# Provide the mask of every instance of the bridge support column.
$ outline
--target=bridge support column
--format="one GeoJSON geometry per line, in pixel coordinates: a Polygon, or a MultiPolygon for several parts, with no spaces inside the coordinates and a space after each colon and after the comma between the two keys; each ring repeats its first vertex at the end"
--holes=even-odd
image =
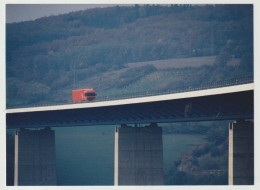
{"type": "Polygon", "coordinates": [[[229,168],[228,181],[229,185],[253,185],[254,183],[254,132],[253,123],[248,121],[239,120],[229,124],[229,168]]]}
{"type": "Polygon", "coordinates": [[[151,124],[150,126],[142,127],[131,127],[124,125],[120,127],[116,128],[115,135],[115,160],[114,183],[116,185],[164,185],[163,174],[163,157],[162,134],[162,129],[155,124],[151,124]]]}
{"type": "Polygon", "coordinates": [[[15,160],[14,185],[56,185],[56,167],[55,144],[55,132],[49,128],[39,130],[35,130],[21,129],[20,131],[16,131],[15,138],[15,160]]]}

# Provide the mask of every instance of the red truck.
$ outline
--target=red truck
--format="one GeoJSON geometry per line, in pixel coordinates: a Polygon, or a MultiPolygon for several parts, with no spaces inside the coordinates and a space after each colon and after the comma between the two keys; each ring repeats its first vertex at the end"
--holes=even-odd
{"type": "Polygon", "coordinates": [[[92,89],[80,89],[78,90],[72,90],[72,95],[73,103],[75,103],[80,102],[78,103],[85,102],[94,101],[96,98],[96,94],[94,90],[92,89]]]}

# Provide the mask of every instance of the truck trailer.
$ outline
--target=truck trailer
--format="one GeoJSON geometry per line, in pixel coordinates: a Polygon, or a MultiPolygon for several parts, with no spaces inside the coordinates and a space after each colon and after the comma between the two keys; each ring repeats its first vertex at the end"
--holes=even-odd
{"type": "Polygon", "coordinates": [[[80,89],[76,90],[72,90],[72,97],[73,103],[89,102],[97,100],[96,99],[96,94],[94,90],[92,89],[80,89]]]}

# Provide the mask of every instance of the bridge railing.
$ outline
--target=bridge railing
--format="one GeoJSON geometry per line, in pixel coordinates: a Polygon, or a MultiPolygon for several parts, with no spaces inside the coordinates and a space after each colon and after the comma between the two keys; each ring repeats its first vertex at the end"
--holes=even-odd
{"type": "MultiPolygon", "coordinates": [[[[196,86],[192,86],[192,84],[187,84],[181,87],[172,89],[164,89],[148,91],[144,91],[138,92],[128,93],[117,95],[101,96],[97,96],[96,100],[94,101],[93,102],[97,102],[113,100],[128,99],[133,98],[146,97],[159,95],[163,95],[177,93],[193,91],[200,90],[210,89],[214,88],[225,87],[244,84],[251,83],[253,82],[253,76],[244,76],[246,77],[234,78],[225,80],[210,82],[204,82],[199,85],[196,86]]],[[[51,106],[56,105],[60,105],[71,104],[74,102],[70,101],[72,102],[66,102],[47,104],[37,104],[22,106],[8,106],[9,109],[15,108],[32,107],[51,106]]]]}
{"type": "Polygon", "coordinates": [[[192,84],[177,88],[171,89],[164,89],[149,91],[144,91],[140,92],[123,94],[111,96],[102,96],[97,98],[96,102],[99,101],[115,100],[132,98],[145,97],[149,96],[162,95],[177,93],[186,92],[192,91],[209,89],[237,85],[245,84],[254,82],[253,81],[253,77],[252,76],[249,76],[245,77],[237,79],[238,78],[224,80],[211,82],[203,83],[201,85],[193,87],[192,84]]]}

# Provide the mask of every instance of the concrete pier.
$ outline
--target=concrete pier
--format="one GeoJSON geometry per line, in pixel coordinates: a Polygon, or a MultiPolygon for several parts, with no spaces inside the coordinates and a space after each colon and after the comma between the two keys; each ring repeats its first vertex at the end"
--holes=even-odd
{"type": "Polygon", "coordinates": [[[49,128],[38,130],[32,130],[22,129],[16,132],[15,137],[15,164],[14,181],[14,185],[56,185],[56,167],[55,144],[55,132],[49,128]]]}
{"type": "Polygon", "coordinates": [[[114,183],[116,185],[164,185],[163,174],[163,157],[162,134],[162,129],[155,124],[151,124],[150,126],[142,127],[131,127],[124,125],[120,127],[116,128],[115,137],[115,160],[114,183]]]}
{"type": "Polygon", "coordinates": [[[249,121],[246,121],[240,120],[229,124],[229,176],[228,181],[229,185],[253,185],[254,183],[254,130],[253,123],[249,121]]]}

